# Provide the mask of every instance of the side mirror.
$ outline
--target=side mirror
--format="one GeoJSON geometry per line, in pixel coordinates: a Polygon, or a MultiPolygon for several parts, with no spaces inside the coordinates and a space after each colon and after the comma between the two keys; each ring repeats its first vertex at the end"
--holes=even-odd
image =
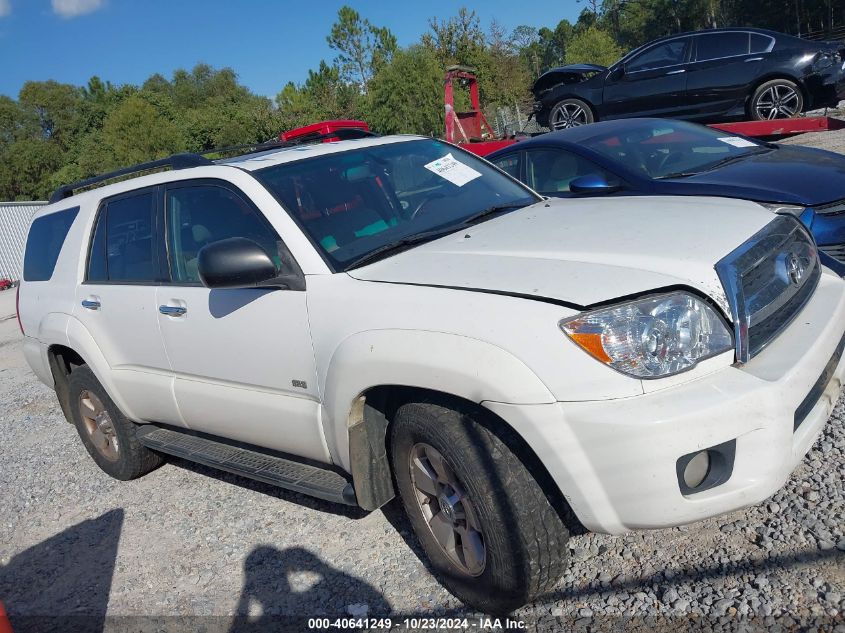
{"type": "Polygon", "coordinates": [[[304,278],[297,269],[292,275],[281,275],[270,256],[259,244],[246,238],[234,237],[211,243],[203,247],[198,254],[198,270],[201,281],[208,288],[220,288],[284,287],[297,290],[304,289],[304,278]]]}
{"type": "Polygon", "coordinates": [[[571,181],[569,186],[570,192],[578,194],[589,194],[594,195],[612,193],[618,191],[623,187],[617,183],[609,184],[605,177],[599,174],[588,174],[578,177],[571,181]]]}

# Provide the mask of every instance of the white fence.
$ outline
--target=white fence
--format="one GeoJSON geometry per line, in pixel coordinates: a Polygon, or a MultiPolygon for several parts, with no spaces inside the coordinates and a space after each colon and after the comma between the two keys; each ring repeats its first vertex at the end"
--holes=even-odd
{"type": "Polygon", "coordinates": [[[28,228],[30,220],[35,211],[48,203],[36,201],[34,202],[0,202],[0,279],[20,280],[23,252],[28,228]]]}

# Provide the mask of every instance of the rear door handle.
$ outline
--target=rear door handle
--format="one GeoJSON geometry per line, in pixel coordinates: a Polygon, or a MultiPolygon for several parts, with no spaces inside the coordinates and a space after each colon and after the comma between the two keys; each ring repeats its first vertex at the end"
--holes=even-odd
{"type": "Polygon", "coordinates": [[[679,70],[670,71],[665,74],[667,75],[671,75],[680,74],[686,72],[686,69],[677,69],[679,70]]]}
{"type": "Polygon", "coordinates": [[[98,310],[101,308],[101,304],[99,300],[86,299],[81,302],[82,307],[91,310],[98,310]]]}
{"type": "Polygon", "coordinates": [[[187,307],[164,305],[159,305],[159,312],[164,315],[178,317],[185,315],[187,311],[187,307]]]}
{"type": "Polygon", "coordinates": [[[761,57],[757,57],[753,58],[749,58],[745,60],[746,63],[751,62],[761,61],[764,59],[761,57]]]}

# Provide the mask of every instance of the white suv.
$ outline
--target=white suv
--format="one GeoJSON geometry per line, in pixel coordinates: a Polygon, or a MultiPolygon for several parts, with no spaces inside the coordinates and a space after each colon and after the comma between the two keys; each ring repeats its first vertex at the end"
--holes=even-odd
{"type": "Polygon", "coordinates": [[[171,454],[322,498],[375,510],[398,494],[441,582],[463,601],[485,611],[509,611],[554,586],[565,568],[568,536],[576,528],[610,533],[683,524],[759,502],[777,491],[817,438],[839,395],[845,322],[845,282],[819,265],[813,240],[794,217],[774,215],[752,202],[713,198],[628,197],[623,199],[545,200],[485,161],[444,142],[420,137],[395,136],[272,148],[214,162],[192,154],[150,164],[173,169],[70,195],[103,179],[63,187],[35,217],[29,232],[18,304],[26,358],[39,379],[54,387],[66,417],[74,423],[88,452],[105,472],[118,479],[138,478],[171,454]]]}

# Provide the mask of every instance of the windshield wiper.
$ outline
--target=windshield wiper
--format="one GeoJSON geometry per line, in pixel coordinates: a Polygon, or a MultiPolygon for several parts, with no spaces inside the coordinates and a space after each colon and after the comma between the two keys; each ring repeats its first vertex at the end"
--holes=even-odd
{"type": "Polygon", "coordinates": [[[459,226],[462,227],[470,226],[488,217],[510,209],[521,208],[531,203],[506,203],[492,206],[469,216],[463,220],[461,222],[459,226]]]}
{"type": "Polygon", "coordinates": [[[770,152],[777,148],[771,147],[763,148],[757,151],[753,151],[725,157],[713,163],[698,171],[684,171],[672,173],[653,178],[656,180],[679,178],[692,176],[712,171],[727,164],[748,158],[748,157],[770,152]]]}
{"type": "Polygon", "coordinates": [[[436,239],[455,232],[461,229],[479,222],[485,218],[509,209],[521,208],[530,203],[508,203],[506,204],[495,205],[471,215],[456,224],[451,224],[442,228],[414,234],[383,245],[368,253],[354,260],[345,266],[344,270],[350,270],[397,253],[411,246],[436,239]]]}
{"type": "Polygon", "coordinates": [[[406,249],[408,247],[436,239],[443,236],[453,233],[461,228],[460,226],[452,225],[447,228],[423,232],[411,235],[383,245],[358,258],[353,260],[345,266],[344,270],[350,270],[378,260],[406,249]]]}

